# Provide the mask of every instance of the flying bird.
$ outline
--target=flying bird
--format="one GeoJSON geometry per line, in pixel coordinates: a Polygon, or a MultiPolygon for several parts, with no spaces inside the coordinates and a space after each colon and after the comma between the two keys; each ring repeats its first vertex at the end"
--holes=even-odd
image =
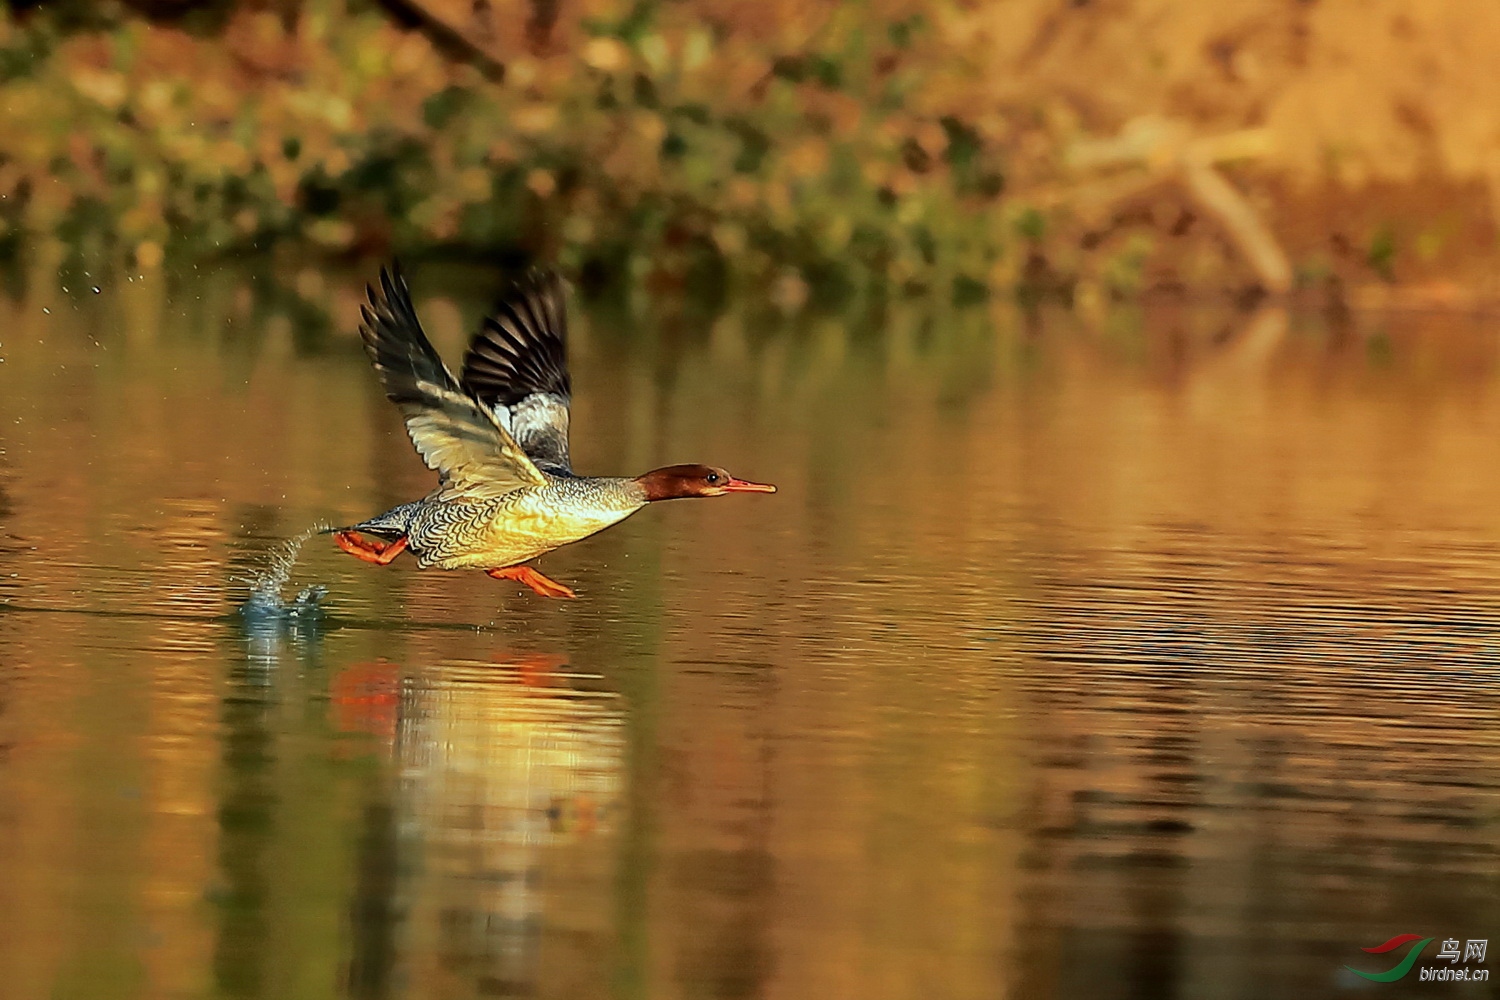
{"type": "Polygon", "coordinates": [[[516,282],[481,326],[465,355],[460,376],[456,379],[423,333],[399,266],[381,270],[379,289],[369,288],[360,335],[387,395],[402,411],[411,441],[427,465],[439,473],[438,485],[429,495],[348,527],[328,529],[340,549],[369,563],[387,565],[404,551],[415,555],[420,568],[483,569],[490,577],[519,581],[546,598],[575,598],[575,592],[523,563],[617,523],[654,501],[747,492],[775,493],[775,486],[737,479],[721,468],[695,464],[665,466],[633,478],[578,476],[572,469],[568,448],[571,386],[566,359],[566,305],[563,284],[552,271],[534,270],[516,282]]]}

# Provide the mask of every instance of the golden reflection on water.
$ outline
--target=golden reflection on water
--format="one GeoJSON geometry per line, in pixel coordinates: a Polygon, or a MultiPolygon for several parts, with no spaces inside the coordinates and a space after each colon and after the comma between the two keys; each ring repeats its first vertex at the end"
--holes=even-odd
{"type": "MultiPolygon", "coordinates": [[[[15,997],[984,997],[1331,995],[1360,948],[1402,932],[1481,938],[1496,916],[1497,720],[1500,384],[1491,325],[1461,318],[1382,319],[1177,310],[1087,318],[894,305],[874,316],[776,320],[747,305],[714,317],[667,309],[626,321],[599,312],[576,323],[574,450],[580,468],[614,473],[703,459],[782,486],[776,497],[664,505],[543,563],[585,599],[551,604],[479,575],[368,567],[311,541],[290,585],[328,584],[328,617],[290,627],[238,618],[243,583],[280,539],[419,495],[430,484],[353,340],[355,276],[329,276],[327,303],[301,300],[257,276],[132,281],[77,301],[37,283],[20,303],[0,300],[0,899],[28,917],[0,928],[0,965],[15,997]]],[[[454,357],[490,286],[467,274],[427,271],[415,283],[438,346],[454,357]]]]}
{"type": "Polygon", "coordinates": [[[507,663],[443,664],[412,685],[398,730],[399,783],[397,825],[409,848],[420,856],[419,873],[405,889],[402,979],[429,984],[434,996],[529,995],[566,983],[594,994],[606,987],[592,958],[609,947],[613,847],[622,809],[623,723],[616,694],[573,688],[550,657],[524,656],[507,663]]]}

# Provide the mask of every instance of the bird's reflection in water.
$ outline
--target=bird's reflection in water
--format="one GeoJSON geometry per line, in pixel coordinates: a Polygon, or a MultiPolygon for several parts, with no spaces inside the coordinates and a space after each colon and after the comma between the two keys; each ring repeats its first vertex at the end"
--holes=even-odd
{"type": "Polygon", "coordinates": [[[609,949],[612,838],[621,801],[623,725],[618,696],[588,687],[592,678],[569,673],[560,657],[526,654],[495,662],[446,662],[426,670],[406,672],[392,663],[349,666],[332,680],[333,723],[341,730],[365,732],[387,742],[397,763],[398,783],[390,813],[369,816],[365,871],[385,886],[365,886],[356,903],[356,945],[350,985],[353,996],[384,996],[395,983],[422,984],[422,996],[500,996],[536,994],[542,981],[564,979],[593,994],[604,985],[577,982],[590,968],[605,975],[600,959],[609,949]]]}
{"type": "Polygon", "coordinates": [[[330,686],[330,703],[332,707],[332,722],[337,732],[345,734],[364,734],[375,737],[389,747],[394,746],[402,689],[402,670],[398,665],[384,660],[374,662],[354,664],[342,669],[332,680],[330,686]]]}

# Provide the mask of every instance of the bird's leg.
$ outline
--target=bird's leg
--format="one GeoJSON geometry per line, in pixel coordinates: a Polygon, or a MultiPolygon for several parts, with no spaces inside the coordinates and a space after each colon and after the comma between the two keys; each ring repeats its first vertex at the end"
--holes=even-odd
{"type": "Polygon", "coordinates": [[[525,566],[508,567],[486,570],[487,575],[497,579],[511,579],[526,585],[539,595],[554,598],[576,598],[576,593],[570,588],[550,579],[533,568],[525,566]]]}
{"type": "Polygon", "coordinates": [[[364,561],[379,565],[387,565],[407,548],[407,538],[403,536],[391,543],[366,538],[353,531],[334,532],[334,540],[343,551],[364,561]]]}

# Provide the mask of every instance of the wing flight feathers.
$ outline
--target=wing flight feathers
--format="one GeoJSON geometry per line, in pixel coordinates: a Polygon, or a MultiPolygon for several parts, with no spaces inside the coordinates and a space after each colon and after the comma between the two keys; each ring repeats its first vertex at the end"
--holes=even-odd
{"type": "Polygon", "coordinates": [[[440,473],[446,483],[455,489],[497,495],[546,482],[544,476],[491,410],[456,380],[426,337],[417,318],[404,277],[395,265],[389,270],[382,269],[379,290],[367,289],[369,305],[362,307],[362,339],[389,398],[403,411],[410,438],[427,465],[440,473]]]}

